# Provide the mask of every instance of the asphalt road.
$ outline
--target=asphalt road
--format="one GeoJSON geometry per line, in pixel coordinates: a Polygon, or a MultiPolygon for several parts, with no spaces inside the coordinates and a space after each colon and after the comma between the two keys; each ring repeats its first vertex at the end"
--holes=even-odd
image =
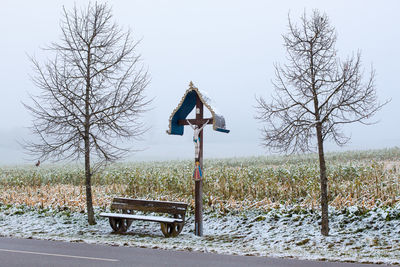
{"type": "Polygon", "coordinates": [[[0,266],[28,266],[32,267],[59,266],[94,266],[98,267],[105,266],[205,266],[209,267],[220,266],[232,267],[233,266],[266,266],[281,267],[285,266],[302,267],[318,267],[316,266],[328,267],[333,266],[354,267],[358,266],[363,267],[376,265],[342,263],[330,262],[303,261],[291,259],[282,259],[248,256],[233,256],[204,253],[172,251],[141,248],[108,246],[79,243],[72,243],[57,241],[53,241],[11,238],[0,237],[0,266]]]}

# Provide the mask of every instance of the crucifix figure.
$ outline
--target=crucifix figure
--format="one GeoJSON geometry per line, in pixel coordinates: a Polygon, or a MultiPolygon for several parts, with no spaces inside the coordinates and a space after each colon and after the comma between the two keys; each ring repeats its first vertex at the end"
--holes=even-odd
{"type": "Polygon", "coordinates": [[[193,141],[195,145],[195,159],[199,160],[200,144],[200,132],[209,122],[209,120],[208,120],[200,127],[197,125],[192,125],[188,119],[187,122],[191,128],[192,128],[194,132],[193,133],[193,141]]]}
{"type": "Polygon", "coordinates": [[[204,124],[200,126],[198,125],[194,125],[188,120],[186,120],[188,124],[193,130],[193,141],[195,145],[195,169],[193,173],[193,179],[197,181],[202,179],[202,167],[200,164],[200,144],[201,142],[200,133],[203,129],[209,122],[211,120],[207,120],[204,124]]]}

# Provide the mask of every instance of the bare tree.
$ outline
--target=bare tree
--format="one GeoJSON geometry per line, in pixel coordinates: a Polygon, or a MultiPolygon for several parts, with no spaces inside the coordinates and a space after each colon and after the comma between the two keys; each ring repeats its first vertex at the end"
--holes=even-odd
{"type": "Polygon", "coordinates": [[[145,129],[139,119],[149,102],[144,95],[144,91],[149,81],[148,74],[139,64],[139,56],[135,50],[138,43],[132,40],[130,31],[125,31],[113,21],[111,10],[106,4],[90,4],[84,9],[79,9],[75,6],[70,12],[63,8],[63,17],[60,24],[62,35],[61,40],[57,43],[53,43],[45,50],[53,54],[53,58],[42,64],[32,58],[35,73],[32,78],[34,83],[41,91],[40,95],[32,96],[32,105],[24,104],[34,117],[32,132],[40,138],[38,142],[27,142],[25,146],[28,152],[43,159],[60,160],[79,160],[84,158],[85,168],[85,179],[88,221],[91,225],[95,223],[92,201],[91,178],[96,168],[104,163],[115,161],[131,150],[121,146],[120,140],[139,137],[145,129]]]}
{"type": "Polygon", "coordinates": [[[384,104],[378,104],[374,81],[375,73],[372,67],[367,79],[363,79],[363,71],[361,67],[361,56],[359,52],[343,61],[338,58],[335,46],[337,37],[335,30],[330,24],[327,15],[314,10],[312,16],[308,19],[305,13],[301,18],[301,22],[299,26],[295,24],[288,18],[288,33],[283,36],[288,62],[284,65],[275,64],[275,72],[276,78],[273,84],[275,91],[272,101],[268,103],[261,97],[257,98],[257,119],[266,124],[263,129],[263,146],[276,151],[290,153],[313,151],[317,146],[319,157],[322,217],[321,222],[321,234],[329,235],[327,178],[324,154],[324,141],[329,139],[334,141],[339,145],[344,145],[349,139],[342,131],[342,125],[358,122],[368,124],[367,120],[379,110],[384,104]]]}

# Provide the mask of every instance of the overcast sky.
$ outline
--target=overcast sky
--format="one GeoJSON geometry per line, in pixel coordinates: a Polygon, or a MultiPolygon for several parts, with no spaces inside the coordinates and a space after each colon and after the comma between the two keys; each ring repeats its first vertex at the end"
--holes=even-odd
{"type": "MultiPolygon", "coordinates": [[[[215,102],[226,120],[227,127],[232,132],[228,134],[213,131],[210,125],[205,130],[204,156],[208,158],[262,155],[268,153],[260,145],[260,124],[254,119],[256,102],[254,96],[263,96],[267,101],[272,92],[271,81],[274,77],[273,62],[285,63],[282,34],[286,33],[288,12],[293,20],[297,20],[304,11],[310,13],[315,8],[327,13],[338,34],[337,48],[342,58],[360,49],[366,74],[372,63],[376,71],[377,93],[381,101],[391,98],[391,102],[374,117],[380,123],[370,126],[356,124],[347,126],[344,131],[353,138],[343,149],[331,144],[326,145],[328,151],[392,147],[400,145],[400,91],[398,79],[400,75],[400,19],[399,15],[400,1],[338,1],[187,1],[120,1],[107,1],[112,6],[114,18],[120,26],[131,29],[136,39],[142,39],[138,51],[152,78],[147,90],[148,98],[154,98],[151,111],[143,118],[151,128],[141,142],[131,143],[134,147],[143,151],[131,155],[130,160],[155,160],[193,158],[192,129],[186,129],[184,136],[167,136],[168,117],[180,101],[191,80],[200,89],[206,91],[215,102]]],[[[33,69],[27,55],[35,55],[40,61],[46,58],[39,48],[58,40],[60,36],[59,22],[63,4],[68,10],[74,5],[73,1],[50,0],[42,1],[1,0],[0,9],[0,90],[0,164],[13,164],[24,163],[24,156],[17,140],[30,137],[25,128],[31,124],[31,117],[20,102],[27,101],[28,92],[34,95],[37,91],[29,77],[33,69]]],[[[78,6],[85,6],[88,1],[77,1],[78,6]]]]}

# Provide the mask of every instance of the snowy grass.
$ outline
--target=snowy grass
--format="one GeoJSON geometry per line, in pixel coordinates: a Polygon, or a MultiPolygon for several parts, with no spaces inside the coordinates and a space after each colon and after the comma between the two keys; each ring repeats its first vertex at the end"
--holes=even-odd
{"type": "MultiPolygon", "coordinates": [[[[135,221],[126,234],[119,234],[113,233],[107,219],[97,216],[97,225],[88,227],[85,214],[68,210],[58,210],[35,208],[24,206],[2,205],[0,209],[0,235],[15,237],[83,242],[99,244],[194,251],[240,255],[250,255],[280,257],[293,257],[301,259],[309,259],[376,263],[400,264],[400,205],[387,209],[377,208],[370,210],[355,207],[345,208],[341,210],[330,209],[331,231],[329,237],[321,236],[318,223],[320,219],[319,214],[312,210],[298,207],[282,207],[268,211],[251,210],[243,212],[236,212],[223,215],[217,212],[209,212],[204,215],[204,237],[196,237],[193,232],[193,216],[189,215],[185,226],[181,234],[175,238],[164,238],[162,234],[158,223],[135,221]]],[[[99,214],[100,210],[95,213],[99,214]]]]}

